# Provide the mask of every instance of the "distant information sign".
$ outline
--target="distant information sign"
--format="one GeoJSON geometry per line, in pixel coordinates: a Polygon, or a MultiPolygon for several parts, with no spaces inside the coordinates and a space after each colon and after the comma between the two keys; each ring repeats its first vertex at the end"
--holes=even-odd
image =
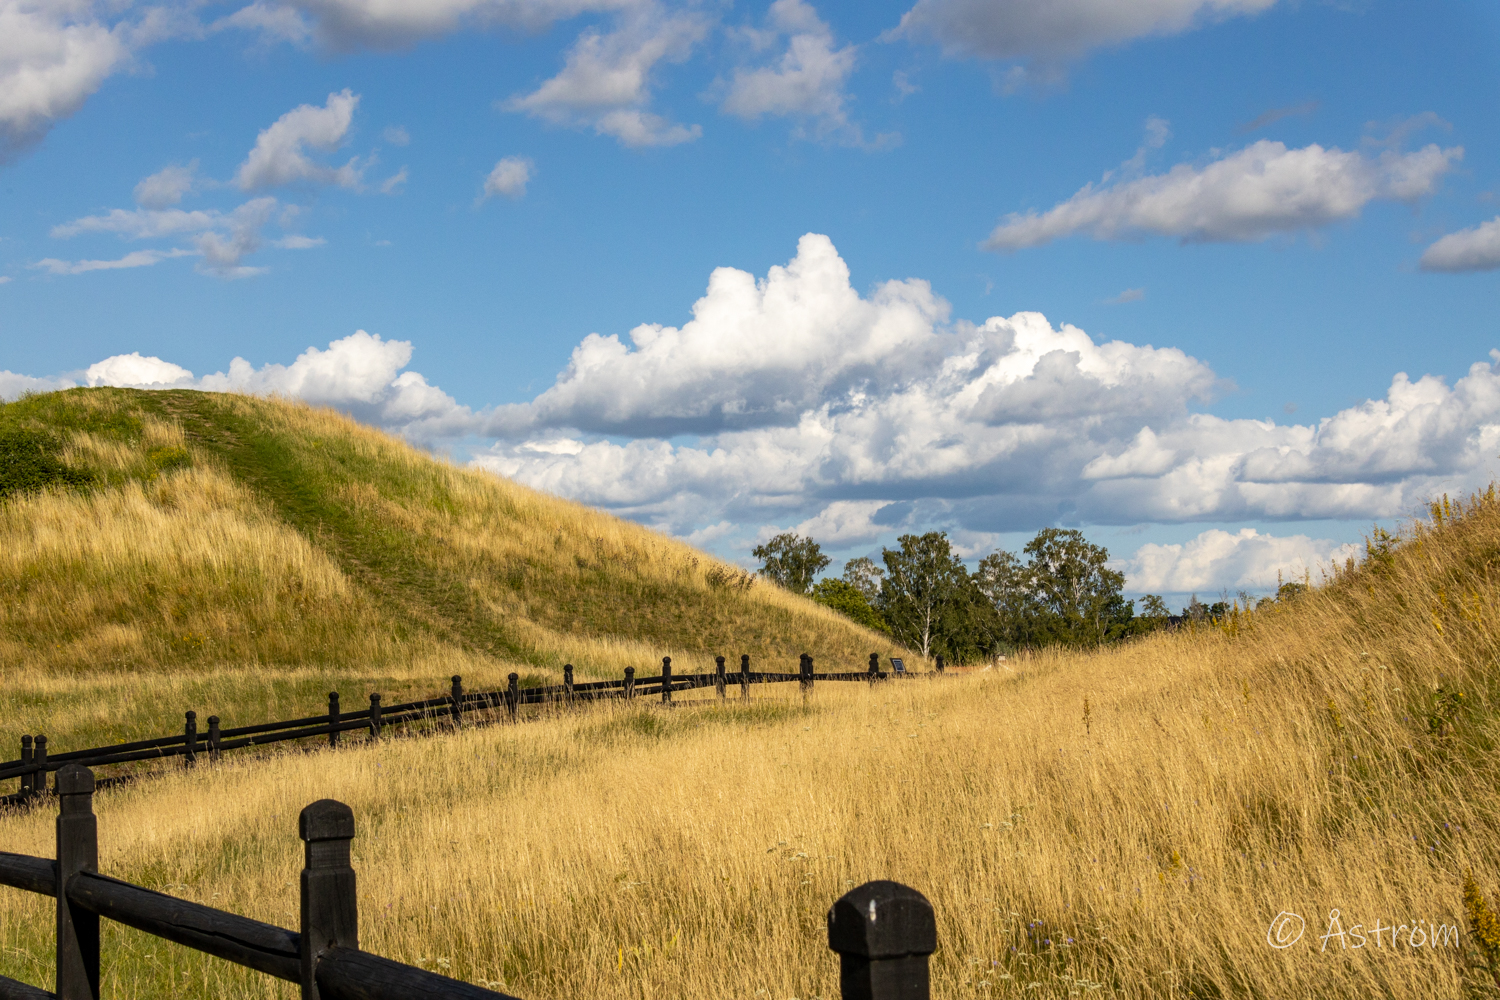
{"type": "Polygon", "coordinates": [[[903,659],[892,657],[891,662],[895,673],[902,674],[905,672],[903,659]]]}

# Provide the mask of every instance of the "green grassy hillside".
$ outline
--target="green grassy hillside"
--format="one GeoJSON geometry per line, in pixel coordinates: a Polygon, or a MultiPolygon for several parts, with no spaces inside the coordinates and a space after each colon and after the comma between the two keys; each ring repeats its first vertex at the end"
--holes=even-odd
{"type": "Polygon", "coordinates": [[[347,704],[374,689],[391,695],[434,691],[449,673],[464,674],[467,686],[498,685],[514,669],[530,684],[557,677],[566,661],[585,676],[617,676],[626,664],[645,669],[670,654],[679,670],[704,669],[716,654],[789,664],[804,650],[824,664],[861,665],[870,651],[891,652],[890,640],[650,529],[438,459],[328,410],[283,401],[196,392],[77,389],[0,404],[0,695],[6,742],[21,732],[47,732],[56,746],[162,730],[188,708],[238,722],[310,711],[330,688],[342,688],[347,704]]]}

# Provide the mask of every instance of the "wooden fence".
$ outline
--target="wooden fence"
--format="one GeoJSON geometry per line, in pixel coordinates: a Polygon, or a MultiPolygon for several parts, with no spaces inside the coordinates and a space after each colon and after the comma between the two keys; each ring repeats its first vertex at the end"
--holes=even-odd
{"type": "MultiPolygon", "coordinates": [[[[356,831],[352,809],[330,798],[311,803],[299,815],[299,834],[306,847],[300,881],[300,928],[296,932],[161,893],[98,873],[98,823],[93,811],[94,775],[85,767],[71,762],[57,772],[58,811],[55,860],[0,852],[0,883],[57,899],[55,993],[0,975],[0,1000],[100,1000],[100,918],[107,918],[147,933],[299,985],[304,1000],[515,1000],[502,994],[359,950],[356,880],[349,847],[356,831]]],[[[829,947],[839,954],[842,1000],[929,1000],[929,958],[937,946],[933,908],[917,890],[882,880],[859,886],[832,904],[827,920],[829,947]]]]}
{"type": "Polygon", "coordinates": [[[739,684],[742,698],[749,698],[752,684],[798,682],[804,694],[811,691],[816,681],[877,681],[899,678],[930,677],[944,673],[943,659],[938,656],[936,673],[911,673],[880,670],[879,654],[871,653],[867,670],[816,673],[812,656],[802,653],[797,673],[751,671],[749,655],[741,656],[738,673],[726,673],[724,656],[715,657],[715,672],[673,675],[671,657],[663,657],[660,676],[636,677],[634,667],[626,667],[622,679],[575,683],[572,664],[565,665],[563,684],[520,689],[518,673],[511,673],[504,691],[465,693],[460,676],[452,676],[448,695],[385,707],[378,692],[370,694],[368,708],[343,712],[337,691],[329,693],[327,714],[225,729],[216,715],[208,717],[206,731],[199,731],[196,711],[187,711],[182,734],[59,753],[50,750],[46,735],[21,735],[19,760],[0,762],[0,780],[20,779],[19,791],[0,798],[0,805],[21,805],[48,791],[46,775],[72,763],[95,767],[182,756],[185,767],[194,767],[201,753],[216,761],[225,751],[326,736],[329,745],[338,746],[341,734],[365,729],[370,740],[379,739],[388,726],[460,726],[468,722],[484,724],[504,719],[515,721],[521,706],[576,703],[655,696],[669,705],[674,694],[712,686],[723,700],[730,684],[739,684]]]}

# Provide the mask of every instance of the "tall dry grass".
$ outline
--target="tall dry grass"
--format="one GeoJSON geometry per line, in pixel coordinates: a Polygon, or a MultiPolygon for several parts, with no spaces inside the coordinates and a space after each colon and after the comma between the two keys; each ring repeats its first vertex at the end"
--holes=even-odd
{"type": "Polygon", "coordinates": [[[672,657],[682,670],[711,667],[713,654],[793,663],[801,651],[855,667],[871,651],[894,652],[889,638],[864,631],[828,609],[764,583],[657,531],[436,458],[334,412],[282,400],[187,392],[72,389],[0,406],[0,426],[32,431],[60,441],[59,457],[97,482],[88,492],[48,491],[0,500],[0,713],[10,734],[47,733],[54,747],[71,748],[170,732],[187,708],[240,724],[314,713],[330,688],[358,701],[377,689],[389,699],[433,695],[457,672],[471,689],[502,687],[513,670],[528,684],[558,679],[566,662],[582,677],[613,676],[672,657]]]}
{"type": "MultiPolygon", "coordinates": [[[[1466,922],[1462,888],[1468,871],[1493,906],[1500,886],[1495,659],[1500,592],[1491,570],[1500,554],[1500,509],[1482,497],[1410,532],[1300,600],[1229,620],[1223,628],[1161,636],[1093,655],[1044,654],[973,676],[875,686],[821,684],[805,704],[793,697],[665,710],[653,705],[561,713],[518,725],[183,772],[98,796],[103,871],[285,925],[295,923],[296,811],[317,797],[336,796],[355,808],[363,944],[372,950],[528,996],[827,998],[836,992],[836,963],[825,947],[822,914],[837,895],[867,878],[898,878],[932,898],[940,921],[933,990],[940,997],[1466,997],[1494,989],[1466,922]],[[1267,943],[1269,925],[1284,911],[1305,919],[1304,937],[1285,950],[1267,943]],[[1433,925],[1460,926],[1459,947],[1432,947],[1433,925]],[[1346,937],[1324,939],[1335,908],[1346,937]]],[[[111,931],[104,964],[115,995],[290,996],[282,986],[123,929],[111,931]]],[[[46,982],[48,900],[0,893],[0,972],[46,982]]],[[[45,811],[0,820],[2,849],[50,854],[51,816],[45,811]]]]}

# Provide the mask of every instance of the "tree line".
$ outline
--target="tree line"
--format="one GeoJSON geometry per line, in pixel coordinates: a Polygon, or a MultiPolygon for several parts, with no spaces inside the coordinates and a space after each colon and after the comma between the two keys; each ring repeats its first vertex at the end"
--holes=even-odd
{"type": "MultiPolygon", "coordinates": [[[[790,590],[808,595],[864,626],[882,631],[925,656],[943,655],[949,662],[964,663],[1040,646],[1093,647],[1166,627],[1172,616],[1160,595],[1144,595],[1138,613],[1134,602],[1123,599],[1124,574],[1108,568],[1108,552],[1073,529],[1044,528],[1023,548],[1021,556],[1001,550],[983,558],[972,573],[954,552],[945,532],[901,535],[895,548],[882,549],[880,565],[866,556],[846,562],[842,576],[814,580],[831,562],[814,540],[791,533],[779,534],[752,552],[761,561],[760,574],[790,590]]],[[[1200,605],[1195,599],[1184,614],[1210,618],[1215,607],[1200,605]]]]}

